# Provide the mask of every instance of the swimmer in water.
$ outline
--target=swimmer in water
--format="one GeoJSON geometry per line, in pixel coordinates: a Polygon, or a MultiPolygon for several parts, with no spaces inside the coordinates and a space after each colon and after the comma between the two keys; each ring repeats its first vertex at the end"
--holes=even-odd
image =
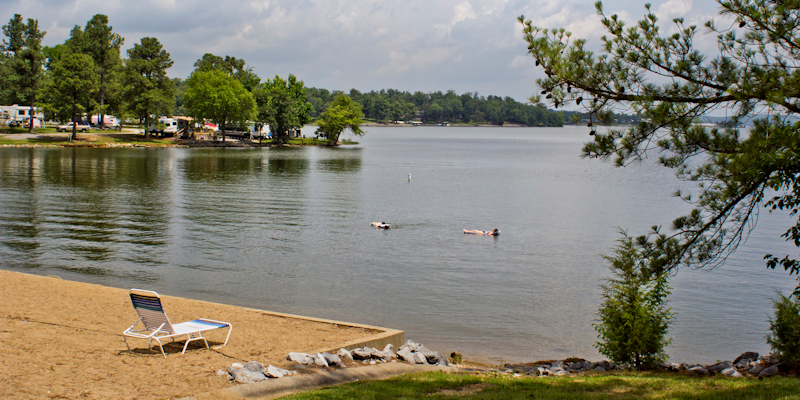
{"type": "Polygon", "coordinates": [[[466,234],[472,234],[481,235],[496,236],[500,233],[499,229],[495,228],[494,230],[490,231],[470,230],[463,229],[463,233],[466,234]]]}

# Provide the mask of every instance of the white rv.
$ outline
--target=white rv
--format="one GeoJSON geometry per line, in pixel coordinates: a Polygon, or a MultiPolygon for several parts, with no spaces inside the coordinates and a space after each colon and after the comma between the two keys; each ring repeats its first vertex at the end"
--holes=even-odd
{"type": "Polygon", "coordinates": [[[27,124],[29,119],[33,119],[34,127],[41,127],[44,117],[43,112],[34,109],[32,113],[30,106],[20,106],[16,104],[9,106],[0,106],[0,123],[5,125],[11,123],[27,124]]]}
{"type": "Polygon", "coordinates": [[[148,132],[155,133],[161,133],[167,135],[173,135],[177,133],[178,129],[178,120],[175,118],[165,117],[161,117],[156,121],[151,121],[148,126],[148,132]],[[163,131],[157,129],[157,123],[159,122],[164,123],[165,127],[163,131]]]}

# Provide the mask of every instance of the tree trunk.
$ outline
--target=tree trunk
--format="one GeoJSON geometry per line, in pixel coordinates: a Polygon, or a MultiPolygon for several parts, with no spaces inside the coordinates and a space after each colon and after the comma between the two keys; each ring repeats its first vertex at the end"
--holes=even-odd
{"type": "Polygon", "coordinates": [[[72,132],[69,138],[70,143],[71,142],[76,139],[77,139],[77,121],[76,123],[77,115],[77,104],[73,102],[73,114],[72,119],[73,125],[72,132]]]}
{"type": "Polygon", "coordinates": [[[31,99],[29,117],[30,122],[29,133],[34,133],[34,121],[35,113],[34,109],[35,97],[32,91],[31,99]]]}
{"type": "Polygon", "coordinates": [[[105,82],[106,71],[104,67],[101,72],[100,93],[100,129],[103,130],[105,125],[104,124],[104,118],[105,114],[104,107],[105,82]]]}
{"type": "Polygon", "coordinates": [[[146,139],[148,138],[149,120],[149,115],[145,117],[144,126],[145,126],[144,131],[144,138],[146,139]]]}

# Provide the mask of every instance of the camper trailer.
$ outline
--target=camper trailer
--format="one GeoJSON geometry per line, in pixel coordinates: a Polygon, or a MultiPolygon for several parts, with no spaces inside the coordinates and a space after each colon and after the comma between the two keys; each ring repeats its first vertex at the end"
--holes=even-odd
{"type": "Polygon", "coordinates": [[[147,131],[153,133],[157,133],[161,134],[165,136],[171,136],[175,135],[178,130],[178,120],[175,118],[165,117],[161,117],[156,121],[151,121],[148,125],[147,131]],[[164,123],[165,126],[163,130],[158,130],[157,125],[159,122],[164,123]]]}
{"type": "MultiPolygon", "coordinates": [[[[105,129],[120,129],[120,123],[119,119],[113,116],[109,115],[104,115],[103,120],[105,129]]],[[[99,121],[100,119],[99,115],[93,115],[90,120],[92,126],[96,126],[100,125],[99,121]]]]}
{"type": "Polygon", "coordinates": [[[9,106],[0,106],[0,120],[5,124],[16,124],[20,126],[27,126],[32,118],[34,127],[37,128],[42,126],[42,122],[44,118],[43,112],[34,109],[32,113],[30,106],[20,106],[16,104],[9,106]]]}

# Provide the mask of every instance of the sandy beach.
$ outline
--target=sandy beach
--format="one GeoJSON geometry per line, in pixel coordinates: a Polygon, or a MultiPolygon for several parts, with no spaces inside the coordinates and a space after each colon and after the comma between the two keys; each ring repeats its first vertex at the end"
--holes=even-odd
{"type": "MultiPolygon", "coordinates": [[[[148,350],[146,340],[129,339],[131,351],[127,349],[121,333],[139,318],[131,306],[128,290],[0,270],[0,399],[50,398],[55,399],[138,399],[171,398],[215,392],[233,384],[215,374],[218,369],[225,369],[234,362],[245,362],[253,360],[286,368],[290,366],[285,356],[291,351],[313,352],[340,347],[347,343],[372,337],[381,331],[360,327],[346,326],[226,305],[161,295],[167,314],[174,323],[202,317],[231,322],[234,328],[228,345],[208,351],[202,344],[192,343],[185,354],[180,354],[184,342],[165,345],[166,359],[161,355],[156,344],[148,350]]],[[[224,343],[227,330],[216,330],[206,335],[212,347],[224,343]]]]}

